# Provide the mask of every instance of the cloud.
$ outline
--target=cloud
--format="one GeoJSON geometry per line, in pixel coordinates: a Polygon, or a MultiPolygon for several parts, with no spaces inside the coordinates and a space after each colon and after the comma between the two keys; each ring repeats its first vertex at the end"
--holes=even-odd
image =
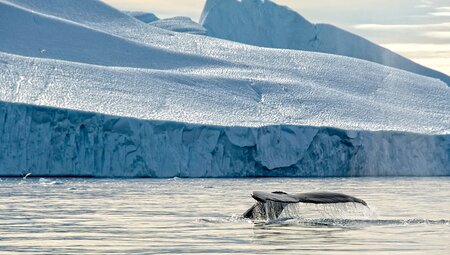
{"type": "Polygon", "coordinates": [[[424,35],[431,38],[444,39],[449,39],[450,41],[450,31],[431,31],[433,32],[428,32],[424,33],[424,35]]]}
{"type": "Polygon", "coordinates": [[[450,7],[439,7],[435,9],[438,11],[450,11],[450,7]]]}
{"type": "Polygon", "coordinates": [[[399,43],[393,43],[389,44],[382,44],[382,46],[400,54],[418,63],[450,75],[450,61],[448,61],[450,54],[450,44],[427,44],[405,43],[403,44],[399,43]]]}
{"type": "Polygon", "coordinates": [[[393,50],[397,52],[411,52],[415,51],[420,52],[446,52],[450,53],[450,44],[427,44],[405,43],[390,43],[388,44],[382,44],[382,46],[393,50]]]}
{"type": "Polygon", "coordinates": [[[431,29],[435,30],[446,29],[450,29],[450,22],[446,23],[442,23],[426,24],[362,24],[354,25],[353,28],[361,30],[375,30],[379,31],[384,30],[384,31],[389,30],[398,30],[411,29],[415,30],[420,29],[431,29]]]}
{"type": "Polygon", "coordinates": [[[421,8],[430,8],[433,6],[429,5],[421,4],[420,5],[416,5],[413,7],[418,9],[421,8]]]}
{"type": "Polygon", "coordinates": [[[429,13],[433,16],[442,17],[450,17],[450,11],[448,12],[437,12],[429,13]]]}
{"type": "Polygon", "coordinates": [[[433,6],[433,2],[425,0],[423,0],[419,2],[421,2],[421,3],[414,6],[414,8],[432,8],[433,6]]]}

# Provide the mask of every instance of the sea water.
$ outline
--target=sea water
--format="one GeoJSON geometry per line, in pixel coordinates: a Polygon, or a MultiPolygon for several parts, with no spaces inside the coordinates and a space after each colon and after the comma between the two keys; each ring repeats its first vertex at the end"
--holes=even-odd
{"type": "Polygon", "coordinates": [[[165,254],[362,254],[447,254],[450,249],[450,178],[406,178],[282,179],[63,179],[29,178],[23,179],[0,179],[0,254],[165,254]],[[352,204],[330,205],[325,206],[300,204],[291,206],[275,221],[250,221],[239,216],[255,202],[250,195],[253,190],[268,191],[281,190],[290,193],[321,191],[340,192],[366,200],[370,208],[352,204]]]}

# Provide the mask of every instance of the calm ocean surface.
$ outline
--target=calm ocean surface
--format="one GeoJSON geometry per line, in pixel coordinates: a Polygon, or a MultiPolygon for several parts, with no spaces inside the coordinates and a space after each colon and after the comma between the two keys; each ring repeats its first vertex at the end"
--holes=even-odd
{"type": "Polygon", "coordinates": [[[450,178],[365,178],[331,179],[163,179],[55,179],[30,178],[26,179],[0,179],[0,254],[162,254],[166,253],[181,254],[410,254],[450,254],[450,178]],[[253,222],[238,218],[254,202],[250,195],[252,190],[270,191],[281,190],[294,193],[312,191],[329,191],[346,193],[365,200],[371,209],[353,205],[322,206],[302,205],[291,208],[285,219],[271,222],[253,222]]]}

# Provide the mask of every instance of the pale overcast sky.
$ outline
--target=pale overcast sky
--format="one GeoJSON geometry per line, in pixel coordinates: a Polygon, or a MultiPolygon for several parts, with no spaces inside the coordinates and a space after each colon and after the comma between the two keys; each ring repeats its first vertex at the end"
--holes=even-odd
{"type": "MultiPolygon", "coordinates": [[[[323,0],[273,0],[275,2],[292,8],[311,21],[317,23],[329,23],[363,36],[392,50],[412,59],[417,62],[450,75],[450,0],[323,0]]],[[[115,7],[123,10],[142,11],[151,12],[162,18],[177,16],[188,16],[197,22],[206,0],[103,0],[115,7]]]]}

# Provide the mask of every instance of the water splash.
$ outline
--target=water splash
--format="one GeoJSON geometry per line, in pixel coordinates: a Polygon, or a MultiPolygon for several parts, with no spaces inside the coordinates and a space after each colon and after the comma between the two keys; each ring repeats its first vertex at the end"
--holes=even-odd
{"type": "Polygon", "coordinates": [[[38,184],[43,186],[58,185],[64,185],[64,182],[59,180],[49,180],[45,178],[39,178],[38,184]]]}
{"type": "Polygon", "coordinates": [[[270,220],[260,221],[254,221],[255,225],[276,225],[283,226],[290,225],[312,226],[351,228],[356,228],[372,226],[382,226],[391,225],[395,226],[416,225],[450,225],[450,220],[440,219],[441,220],[421,219],[378,219],[377,213],[372,209],[357,203],[318,204],[310,204],[299,203],[295,204],[288,204],[278,218],[266,218],[270,220]]]}
{"type": "Polygon", "coordinates": [[[359,219],[339,219],[335,218],[333,219],[329,218],[313,219],[293,219],[282,218],[278,219],[264,222],[259,222],[254,225],[257,226],[293,226],[316,227],[326,227],[349,228],[360,228],[378,226],[397,226],[420,225],[441,225],[450,226],[450,220],[446,220],[442,219],[441,220],[419,219],[359,219]]]}
{"type": "Polygon", "coordinates": [[[252,221],[248,219],[243,218],[241,214],[234,214],[230,217],[212,217],[200,218],[195,221],[198,223],[240,223],[238,222],[245,223],[252,223],[252,221]]]}
{"type": "Polygon", "coordinates": [[[282,213],[279,217],[281,218],[296,219],[320,219],[324,218],[333,219],[373,219],[378,217],[375,211],[368,207],[362,205],[358,203],[347,203],[325,204],[310,204],[298,203],[296,204],[290,204],[285,207],[282,213]]]}

